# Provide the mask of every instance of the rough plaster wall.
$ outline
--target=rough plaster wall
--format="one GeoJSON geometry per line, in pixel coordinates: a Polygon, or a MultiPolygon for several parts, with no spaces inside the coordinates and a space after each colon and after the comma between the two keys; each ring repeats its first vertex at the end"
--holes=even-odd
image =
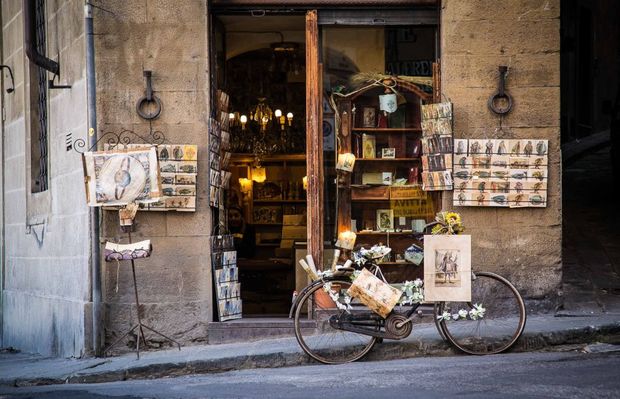
{"type": "MultiPolygon", "coordinates": [[[[153,89],[163,104],[162,114],[153,124],[154,129],[162,131],[171,143],[198,144],[197,212],[193,213],[173,212],[138,212],[134,240],[151,239],[154,249],[150,259],[136,261],[136,268],[144,321],[149,325],[186,344],[204,339],[206,335],[206,323],[211,317],[211,274],[207,246],[211,220],[207,188],[208,164],[208,58],[206,8],[206,1],[130,1],[107,1],[104,7],[114,13],[95,10],[98,128],[100,134],[125,128],[144,135],[148,134],[149,125],[136,114],[135,104],[145,91],[144,70],[153,70],[153,89]]],[[[117,292],[117,264],[104,264],[104,301],[106,305],[106,338],[108,342],[131,327],[136,317],[130,264],[120,264],[117,292]]],[[[104,211],[104,237],[114,241],[125,236],[119,232],[117,213],[104,211]]],[[[158,341],[158,337],[152,336],[152,342],[158,341]]]]}
{"type": "MultiPolygon", "coordinates": [[[[561,279],[561,231],[560,98],[560,0],[524,0],[505,2],[486,0],[464,1],[442,0],[441,25],[442,92],[455,103],[455,138],[481,138],[491,136],[498,125],[498,118],[487,109],[486,100],[497,88],[498,65],[508,65],[507,89],[514,99],[513,111],[505,118],[504,124],[515,138],[544,138],[549,140],[549,160],[548,207],[543,209],[460,208],[473,243],[473,267],[482,270],[496,271],[510,278],[527,297],[541,300],[532,302],[532,309],[537,305],[548,307],[553,306],[561,279]]],[[[450,194],[444,203],[445,210],[452,208],[450,194]]]]}
{"type": "Polygon", "coordinates": [[[12,346],[25,351],[66,357],[83,355],[87,344],[90,291],[88,259],[89,238],[88,233],[88,209],[85,204],[81,160],[78,154],[65,151],[65,135],[69,132],[81,137],[86,130],[86,95],[84,50],[83,1],[77,0],[47,2],[48,52],[54,59],[60,53],[61,84],[71,84],[73,89],[49,91],[48,124],[49,169],[51,205],[46,214],[46,223],[30,228],[26,225],[27,210],[29,153],[28,108],[29,89],[27,76],[28,66],[23,46],[23,20],[20,1],[2,0],[3,63],[12,66],[15,76],[15,92],[11,94],[2,93],[7,111],[3,134],[4,146],[5,243],[6,249],[2,346],[12,346]]]}

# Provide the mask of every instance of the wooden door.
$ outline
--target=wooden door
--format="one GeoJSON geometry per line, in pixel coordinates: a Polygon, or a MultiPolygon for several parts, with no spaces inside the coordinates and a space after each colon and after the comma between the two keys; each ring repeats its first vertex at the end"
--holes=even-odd
{"type": "Polygon", "coordinates": [[[317,10],[311,10],[306,13],[306,158],[306,167],[308,179],[307,198],[307,243],[308,253],[312,255],[318,268],[322,269],[323,261],[323,156],[323,142],[321,130],[322,122],[321,112],[322,108],[322,97],[321,70],[319,62],[319,32],[317,14],[317,10]]]}

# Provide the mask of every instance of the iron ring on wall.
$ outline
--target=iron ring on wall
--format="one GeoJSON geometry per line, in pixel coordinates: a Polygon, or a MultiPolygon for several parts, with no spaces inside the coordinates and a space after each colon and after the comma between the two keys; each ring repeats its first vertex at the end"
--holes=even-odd
{"type": "Polygon", "coordinates": [[[502,94],[498,91],[489,98],[488,102],[488,106],[491,110],[493,112],[499,115],[507,114],[511,110],[513,103],[511,96],[505,92],[502,94]],[[502,108],[498,107],[495,102],[500,99],[507,99],[507,106],[502,108]]]}
{"type": "Polygon", "coordinates": [[[150,100],[145,96],[138,100],[136,106],[136,110],[139,116],[145,119],[149,120],[156,119],[160,114],[162,109],[162,105],[160,99],[156,96],[152,96],[150,100]],[[146,112],[142,110],[144,106],[152,103],[156,103],[156,109],[152,112],[146,112]]]}

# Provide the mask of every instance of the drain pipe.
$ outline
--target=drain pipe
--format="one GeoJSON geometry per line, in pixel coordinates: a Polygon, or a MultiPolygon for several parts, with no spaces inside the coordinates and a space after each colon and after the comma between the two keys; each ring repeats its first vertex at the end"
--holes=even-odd
{"type": "MultiPolygon", "coordinates": [[[[92,303],[92,337],[93,351],[96,356],[101,356],[102,340],[102,332],[101,301],[102,297],[101,288],[101,269],[100,246],[100,236],[99,225],[100,219],[99,208],[90,207],[90,252],[92,303]]],[[[84,9],[85,25],[86,47],[87,104],[88,118],[88,148],[94,147],[97,142],[96,86],[95,65],[95,53],[93,27],[93,6],[87,1],[85,1],[84,9]]]]}

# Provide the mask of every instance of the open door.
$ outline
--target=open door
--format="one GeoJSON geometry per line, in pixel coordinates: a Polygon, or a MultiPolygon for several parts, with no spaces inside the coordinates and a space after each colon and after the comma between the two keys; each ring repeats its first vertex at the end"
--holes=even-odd
{"type": "Polygon", "coordinates": [[[307,243],[308,253],[312,255],[316,265],[323,265],[322,253],[323,249],[323,150],[322,123],[322,77],[319,59],[319,37],[318,18],[316,10],[311,10],[306,13],[306,157],[307,179],[308,183],[307,194],[307,243]]]}

